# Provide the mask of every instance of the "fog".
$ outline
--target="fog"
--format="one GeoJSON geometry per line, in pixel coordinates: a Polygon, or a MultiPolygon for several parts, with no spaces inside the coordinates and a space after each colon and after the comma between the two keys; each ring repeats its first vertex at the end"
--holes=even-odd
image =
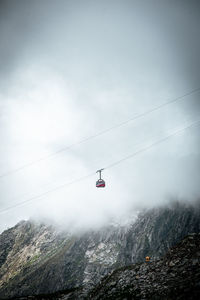
{"type": "Polygon", "coordinates": [[[199,124],[182,131],[163,142],[118,164],[108,167],[161,139],[199,120],[200,112],[200,91],[193,92],[177,101],[118,127],[122,123],[176,98],[184,95],[200,87],[200,41],[200,1],[172,1],[117,1],[73,1],[45,1],[6,0],[0,2],[0,155],[0,230],[10,227],[22,219],[36,218],[43,221],[50,220],[69,229],[79,229],[97,228],[111,221],[124,222],[131,216],[136,214],[138,210],[167,203],[171,198],[191,202],[200,197],[200,143],[199,124]],[[94,173],[101,168],[105,168],[102,175],[106,182],[106,189],[98,189],[94,186],[98,176],[94,173]],[[112,127],[116,128],[100,134],[112,127]]]}

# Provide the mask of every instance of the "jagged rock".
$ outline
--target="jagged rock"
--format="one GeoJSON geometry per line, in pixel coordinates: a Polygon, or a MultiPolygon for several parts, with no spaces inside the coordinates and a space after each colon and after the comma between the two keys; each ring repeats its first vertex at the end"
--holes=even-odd
{"type": "MultiPolygon", "coordinates": [[[[153,209],[139,215],[138,219],[126,226],[109,226],[98,231],[94,232],[90,232],[80,235],[73,235],[66,232],[62,232],[50,226],[33,222],[21,222],[14,227],[4,232],[0,236],[0,299],[4,298],[35,295],[40,294],[47,294],[62,290],[70,290],[69,294],[63,296],[71,300],[75,293],[82,297],[101,281],[104,276],[111,273],[117,268],[126,266],[135,263],[144,262],[146,255],[151,256],[150,269],[148,264],[137,265],[131,270],[125,270],[133,276],[135,282],[146,282],[150,286],[153,279],[153,286],[157,287],[156,276],[164,262],[156,260],[168,251],[167,250],[189,233],[193,232],[200,233],[200,211],[199,206],[194,207],[177,204],[167,208],[153,209]],[[76,292],[70,292],[74,287],[76,292]],[[157,261],[156,265],[153,261],[157,261]]],[[[183,275],[188,261],[188,256],[184,257],[181,262],[179,256],[174,256],[174,248],[170,252],[171,258],[165,261],[165,267],[162,274],[166,276],[170,275],[171,280],[175,279],[176,274],[173,270],[178,265],[183,266],[180,270],[183,275]]],[[[196,236],[190,235],[189,243],[190,245],[187,255],[191,256],[196,248],[196,236]]],[[[195,268],[198,264],[196,259],[200,257],[199,249],[195,256],[191,262],[191,267],[195,268]]],[[[127,279],[127,276],[120,278],[120,285],[123,289],[127,279]]],[[[135,290],[130,281],[130,290],[139,295],[141,291],[135,290]]]]}
{"type": "Polygon", "coordinates": [[[194,234],[196,235],[188,236],[170,251],[160,260],[122,268],[114,271],[112,275],[105,277],[103,281],[92,290],[87,297],[87,299],[97,300],[114,299],[156,299],[164,300],[191,299],[191,300],[200,298],[200,260],[198,253],[200,246],[200,234],[194,234]],[[136,270],[137,276],[133,275],[133,270],[136,270]],[[191,245],[191,236],[194,242],[191,245]],[[175,264],[169,264],[174,260],[175,264]],[[184,265],[183,267],[182,260],[184,260],[184,265]],[[120,285],[123,281],[123,286],[120,285]],[[113,289],[113,284],[116,288],[113,289]]]}

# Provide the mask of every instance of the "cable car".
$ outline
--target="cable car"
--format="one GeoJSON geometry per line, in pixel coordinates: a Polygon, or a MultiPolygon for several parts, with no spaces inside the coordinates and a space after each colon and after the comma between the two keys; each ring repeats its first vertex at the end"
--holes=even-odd
{"type": "Polygon", "coordinates": [[[99,173],[99,178],[96,182],[96,186],[97,188],[101,188],[105,187],[105,182],[101,177],[101,173],[103,169],[100,169],[99,171],[98,169],[96,173],[99,173]]]}

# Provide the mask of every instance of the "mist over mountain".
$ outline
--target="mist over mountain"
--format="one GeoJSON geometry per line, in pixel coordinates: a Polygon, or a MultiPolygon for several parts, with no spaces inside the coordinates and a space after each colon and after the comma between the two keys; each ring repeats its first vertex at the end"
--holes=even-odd
{"type": "Polygon", "coordinates": [[[0,209],[0,299],[22,297],[36,299],[77,299],[106,296],[144,299],[152,296],[149,287],[153,286],[152,295],[157,300],[160,292],[168,300],[173,295],[182,297],[184,292],[195,297],[194,291],[198,290],[200,195],[200,62],[199,58],[200,48],[200,0],[186,0],[55,0],[0,0],[0,209]],[[101,168],[106,188],[97,188],[96,183],[101,168]],[[183,287],[184,273],[187,277],[186,292],[183,287]],[[144,262],[146,255],[151,257],[149,266],[144,262]],[[170,250],[175,245],[175,253],[170,256],[170,250]],[[184,254],[187,258],[182,266],[181,260],[184,254]],[[188,278],[194,272],[194,283],[188,278]],[[178,287],[180,278],[181,292],[178,287]],[[159,280],[159,272],[163,273],[159,280]]]}
{"type": "Polygon", "coordinates": [[[22,221],[14,227],[3,232],[0,236],[0,254],[1,259],[0,280],[0,296],[2,299],[15,297],[45,294],[46,295],[64,290],[77,289],[81,289],[81,294],[78,296],[74,294],[74,299],[85,297],[89,292],[93,288],[101,281],[103,277],[118,268],[144,262],[146,256],[151,256],[151,263],[162,257],[170,248],[178,243],[186,236],[191,233],[200,233],[200,202],[195,205],[191,205],[175,202],[167,207],[155,208],[139,214],[137,219],[124,226],[116,225],[112,225],[105,227],[100,230],[87,232],[80,234],[73,234],[66,231],[64,232],[49,225],[36,223],[32,221],[22,221]]]}
{"type": "Polygon", "coordinates": [[[198,121],[200,113],[199,96],[200,92],[199,37],[200,20],[199,15],[200,8],[199,1],[118,0],[84,0],[43,0],[25,1],[0,0],[0,88],[0,167],[0,208],[1,216],[0,231],[15,225],[18,221],[37,217],[41,222],[45,219],[50,219],[66,227],[72,226],[86,229],[101,227],[109,223],[111,219],[121,218],[132,209],[150,208],[168,201],[169,196],[190,201],[199,197],[200,138],[198,125],[187,129],[160,144],[127,160],[123,159],[176,131],[198,121]],[[103,177],[106,182],[106,191],[97,191],[95,184],[97,178],[95,171],[104,167],[103,177]],[[75,181],[89,174],[94,174],[83,181],[75,181]],[[180,100],[167,105],[162,105],[178,98],[180,100]],[[128,122],[139,115],[144,116],[133,121],[128,122]],[[117,162],[122,162],[110,168],[105,168],[117,162]],[[73,185],[67,185],[73,181],[77,182],[73,185]]]}

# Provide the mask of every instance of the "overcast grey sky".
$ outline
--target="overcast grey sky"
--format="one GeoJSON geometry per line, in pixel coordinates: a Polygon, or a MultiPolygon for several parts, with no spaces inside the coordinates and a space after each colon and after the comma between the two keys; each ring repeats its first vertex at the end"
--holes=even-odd
{"type": "MultiPolygon", "coordinates": [[[[45,156],[94,134],[118,124],[159,105],[200,87],[200,5],[199,1],[171,0],[142,0],[78,1],[74,0],[58,1],[45,0],[24,1],[0,0],[0,169],[2,174],[45,156]]],[[[32,201],[21,207],[17,207],[1,214],[0,230],[15,224],[19,220],[30,217],[49,218],[70,228],[82,228],[95,227],[104,224],[112,218],[118,220],[126,217],[129,211],[164,203],[172,196],[190,201],[200,197],[199,181],[200,143],[199,127],[194,127],[147,151],[112,168],[108,169],[103,173],[107,186],[103,191],[95,188],[96,177],[90,177],[69,187],[50,193],[46,197],[32,201]]],[[[121,159],[177,130],[199,119],[200,115],[200,93],[197,92],[181,100],[100,136],[75,146],[61,154],[4,177],[0,178],[0,210],[7,208],[57,186],[86,175],[121,159]]]]}

